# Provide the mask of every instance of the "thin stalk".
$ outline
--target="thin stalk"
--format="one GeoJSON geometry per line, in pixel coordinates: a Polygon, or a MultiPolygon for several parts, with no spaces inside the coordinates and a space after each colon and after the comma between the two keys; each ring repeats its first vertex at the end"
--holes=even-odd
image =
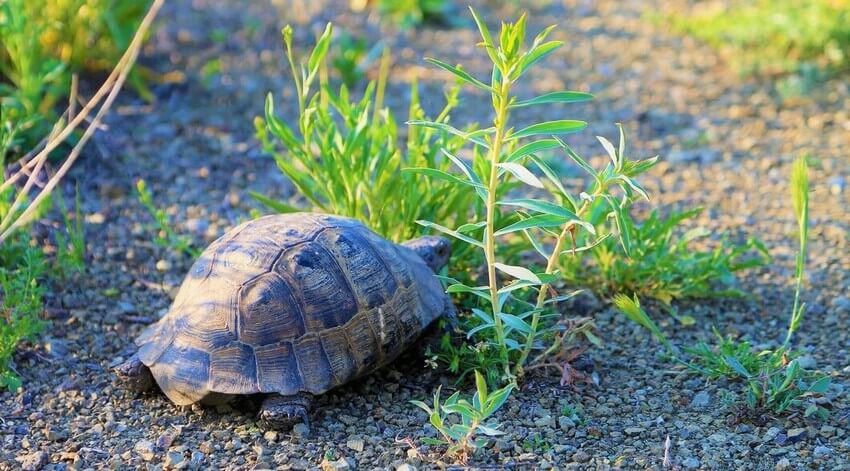
{"type": "MultiPolygon", "coordinates": [[[[525,347],[523,349],[520,357],[514,367],[514,376],[521,376],[523,372],[523,366],[529,355],[533,347],[533,343],[536,338],[537,329],[539,324],[539,319],[549,291],[550,284],[544,284],[539,287],[537,300],[530,324],[531,329],[531,333],[527,335],[525,347]]],[[[551,253],[547,262],[545,273],[550,274],[555,270],[565,241],[571,229],[576,225],[572,223],[566,223],[563,228],[557,239],[553,252],[551,253]]],[[[582,205],[576,213],[579,218],[589,209],[589,201],[585,200],[582,205]]],[[[593,197],[600,195],[605,189],[599,185],[593,193],[593,197]]],[[[551,353],[555,347],[555,343],[546,351],[551,353]]]]}
{"type": "Polygon", "coordinates": [[[497,97],[498,103],[494,125],[496,129],[494,139],[491,147],[489,160],[491,168],[488,184],[488,196],[486,208],[485,255],[488,268],[488,276],[492,310],[496,335],[504,370],[508,378],[512,377],[504,331],[500,314],[499,300],[496,270],[494,224],[499,174],[498,169],[499,158],[505,134],[505,128],[508,112],[508,98],[510,83],[506,77],[502,81],[497,97]]]}

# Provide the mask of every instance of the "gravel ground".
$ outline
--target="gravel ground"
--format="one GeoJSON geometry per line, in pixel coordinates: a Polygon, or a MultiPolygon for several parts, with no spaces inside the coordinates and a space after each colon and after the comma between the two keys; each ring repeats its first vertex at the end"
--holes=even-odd
{"type": "MultiPolygon", "coordinates": [[[[131,338],[165,311],[191,261],[152,245],[148,219],[132,191],[135,180],[143,177],[175,221],[176,229],[207,243],[256,208],[246,190],[287,196],[292,190],[253,140],[251,118],[261,112],[265,92],[275,90],[282,115],[293,117],[294,104],[278,91],[288,84],[278,29],[288,21],[297,25],[296,41],[303,45],[328,20],[376,39],[383,36],[398,54],[387,99],[402,110],[410,77],[419,76],[426,96],[440,97],[444,75],[422,65],[425,53],[484,71],[470,22],[457,29],[398,32],[344,11],[340,4],[281,0],[241,3],[213,0],[169,3],[145,52],[144,64],[173,80],[154,88],[159,101],[152,105],[136,102],[129,92],[75,173],[83,191],[90,259],[87,274],[56,286],[50,302],[51,328],[39,344],[23,350],[16,359],[26,385],[22,394],[0,393],[0,470],[86,468],[295,469],[425,469],[450,467],[435,450],[410,445],[431,432],[408,400],[428,397],[439,383],[450,389],[453,380],[425,368],[417,348],[375,374],[321,397],[312,418],[314,434],[307,439],[259,430],[253,417],[259,404],[251,399],[219,408],[178,408],[161,395],[134,395],[114,388],[110,368],[130,353],[131,338]],[[206,74],[211,60],[219,60],[220,74],[206,74]]],[[[710,336],[710,327],[771,343],[782,336],[792,296],[795,227],[785,185],[793,158],[804,153],[813,157],[811,255],[805,296],[811,312],[797,339],[810,366],[833,376],[829,419],[823,422],[800,417],[764,417],[764,425],[735,421],[736,409],[729,401],[738,387],[682,374],[654,356],[658,349],[643,332],[605,308],[596,315],[606,345],[592,353],[600,384],[577,391],[560,387],[556,377],[531,377],[496,416],[507,434],[470,461],[471,468],[661,469],[667,436],[672,469],[850,469],[850,403],[844,393],[850,374],[850,256],[850,188],[850,83],[830,80],[805,98],[783,99],[771,83],[737,77],[710,49],[694,41],[673,36],[642,17],[645,12],[682,7],[683,2],[593,1],[533,2],[530,30],[558,21],[557,37],[568,42],[526,85],[528,94],[565,88],[592,91],[598,99],[565,112],[590,122],[590,131],[570,139],[584,154],[600,155],[591,138],[595,133],[615,137],[615,122],[625,123],[634,154],[662,154],[663,161],[646,180],[657,204],[707,207],[699,223],[713,230],[762,237],[776,259],[767,269],[749,273],[740,284],[753,295],[750,299],[691,303],[679,308],[702,322],[688,328],[661,321],[676,344],[685,345],[710,336]],[[565,405],[578,409],[578,417],[562,416],[565,405]]],[[[492,2],[481,5],[488,18],[510,18],[517,12],[492,2]]],[[[483,97],[468,94],[459,118],[474,117],[483,97]]]]}

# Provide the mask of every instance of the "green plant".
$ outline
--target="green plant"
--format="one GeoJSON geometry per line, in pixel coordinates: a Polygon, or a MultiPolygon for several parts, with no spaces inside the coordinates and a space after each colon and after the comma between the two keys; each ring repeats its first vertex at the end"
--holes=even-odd
{"type": "Polygon", "coordinates": [[[154,221],[156,233],[154,242],[157,246],[170,249],[178,253],[187,255],[195,260],[201,253],[200,249],[194,246],[191,237],[177,234],[171,226],[168,215],[163,209],[159,208],[155,205],[151,191],[147,188],[144,180],[140,179],[136,182],[137,195],[140,202],[148,212],[154,221]]]}
{"type": "MultiPolygon", "coordinates": [[[[830,377],[815,374],[800,367],[798,359],[799,354],[791,348],[791,340],[804,319],[805,305],[801,300],[802,283],[805,275],[805,265],[808,236],[808,185],[807,166],[805,158],[800,158],[794,164],[791,177],[791,198],[798,227],[798,237],[799,249],[797,253],[795,275],[796,280],[795,295],[785,339],[781,346],[772,350],[755,351],[748,342],[725,338],[715,330],[717,345],[713,347],[703,342],[684,350],[692,357],[686,362],[678,358],[667,340],[645,312],[641,310],[636,298],[632,300],[625,296],[615,297],[615,305],[629,318],[651,331],[658,340],[665,344],[673,355],[675,361],[685,364],[691,371],[711,379],[723,377],[743,382],[746,386],[746,403],[751,411],[768,410],[778,414],[801,406],[807,398],[826,393],[831,381],[830,377]]],[[[828,411],[812,401],[805,410],[806,416],[814,414],[824,418],[828,411]]]]}
{"type": "Polygon", "coordinates": [[[443,438],[423,438],[423,442],[431,445],[446,446],[448,455],[459,458],[463,463],[479,448],[485,444],[486,440],[478,435],[492,436],[503,435],[497,426],[487,425],[483,423],[498,410],[508,398],[514,385],[510,385],[488,393],[488,387],[483,375],[475,371],[476,389],[471,402],[460,397],[460,390],[441,402],[441,391],[439,387],[434,395],[432,407],[419,400],[409,401],[427,413],[429,422],[443,438]]]}
{"type": "Polygon", "coordinates": [[[699,12],[675,13],[668,16],[667,21],[676,30],[693,35],[726,53],[736,67],[745,72],[764,72],[773,73],[796,72],[806,64],[813,64],[823,69],[846,69],[850,63],[850,0],[811,0],[802,2],[793,0],[757,0],[745,2],[733,2],[733,6],[725,5],[699,12]]]}
{"type": "Polygon", "coordinates": [[[63,230],[57,230],[54,234],[56,241],[56,259],[60,274],[64,274],[69,270],[81,273],[85,271],[85,234],[84,223],[81,211],[81,201],[79,187],[77,187],[75,197],[75,207],[73,221],[60,193],[56,193],[56,200],[63,219],[63,230]]]}
{"type": "Polygon", "coordinates": [[[457,339],[450,332],[442,335],[439,345],[434,348],[428,346],[426,350],[426,364],[432,368],[436,368],[441,365],[451,373],[457,377],[456,384],[462,383],[466,376],[474,371],[483,371],[488,383],[498,383],[501,378],[500,362],[497,355],[493,355],[493,345],[483,341],[473,344],[469,343],[465,338],[457,339]]]}
{"type": "Polygon", "coordinates": [[[404,28],[410,28],[426,22],[442,24],[448,21],[448,15],[451,5],[449,1],[445,0],[375,0],[378,11],[382,17],[386,18],[404,28]]]}
{"type": "Polygon", "coordinates": [[[39,319],[43,307],[44,287],[42,282],[47,270],[47,265],[40,248],[31,246],[26,236],[19,232],[15,237],[0,245],[0,289],[2,289],[0,308],[0,387],[14,392],[21,386],[21,382],[12,365],[12,355],[20,341],[34,339],[43,328],[43,322],[39,319]]]}
{"type": "Polygon", "coordinates": [[[380,42],[376,43],[370,50],[364,37],[356,37],[343,30],[332,43],[330,63],[333,69],[342,81],[345,86],[351,89],[363,81],[367,67],[385,50],[380,42]]]}
{"type": "MultiPolygon", "coordinates": [[[[581,263],[589,258],[564,257],[561,269],[566,279],[573,285],[586,286],[605,298],[620,293],[658,300],[668,306],[676,299],[741,296],[745,293],[733,287],[736,272],[763,265],[770,259],[767,250],[759,240],[751,238],[741,245],[732,244],[724,234],[713,250],[699,251],[692,246],[693,242],[710,235],[709,230],[699,227],[678,235],[678,226],[700,214],[701,208],[681,212],[675,211],[662,219],[654,209],[640,225],[635,222],[627,210],[623,212],[618,228],[630,234],[625,240],[627,247],[613,238],[608,238],[590,249],[590,263],[581,263]]],[[[597,235],[610,233],[614,229],[605,217],[604,201],[599,201],[590,211],[589,221],[594,227],[597,235]]]]}
{"type": "MultiPolygon", "coordinates": [[[[470,309],[480,324],[467,332],[468,337],[481,339],[492,344],[498,355],[503,378],[509,381],[522,374],[527,358],[533,350],[546,349],[539,340],[546,335],[553,336],[551,306],[568,296],[551,296],[553,282],[561,277],[557,269],[562,255],[583,251],[589,247],[566,247],[580,229],[593,233],[596,229],[585,220],[593,200],[604,199],[615,217],[621,221],[624,209],[635,197],[648,195],[633,178],[654,166],[656,159],[633,161],[625,157],[625,139],[621,132],[619,149],[604,138],[599,139],[612,161],[603,171],[597,171],[556,136],[576,132],[587,126],[583,121],[563,119],[533,124],[518,130],[510,124],[511,114],[528,106],[586,101],[592,98],[590,94],[567,91],[554,92],[523,100],[512,93],[512,87],[535,64],[563,45],[561,41],[545,40],[554,27],[545,28],[525,50],[526,18],[523,14],[516,23],[504,23],[496,42],[483,21],[471,11],[483,40],[481,44],[494,66],[488,84],[460,68],[429,57],[428,62],[452,74],[466,84],[490,94],[495,118],[491,127],[464,132],[444,122],[417,120],[408,123],[414,126],[445,131],[461,137],[474,148],[472,164],[456,156],[457,152],[447,148],[442,151],[460,171],[460,175],[430,168],[409,168],[408,172],[421,174],[473,190],[486,209],[484,218],[456,227],[425,220],[418,222],[466,243],[483,253],[487,268],[487,285],[474,287],[451,278],[448,292],[470,294],[478,297],[488,311],[477,308],[470,309]],[[560,149],[592,178],[593,184],[588,191],[576,198],[566,190],[550,167],[535,154],[549,149],[560,149]],[[535,272],[521,266],[504,263],[496,249],[505,241],[520,235],[547,261],[545,269],[535,272]],[[519,198],[506,199],[504,189],[512,181],[549,193],[549,199],[519,198]],[[543,174],[542,180],[531,169],[543,174]],[[620,197],[612,192],[619,189],[620,197]]],[[[620,231],[620,237],[627,237],[626,231],[620,231]]]]}
{"type": "MultiPolygon", "coordinates": [[[[327,82],[327,74],[320,72],[330,45],[332,27],[329,23],[306,62],[297,67],[293,56],[291,27],[284,28],[283,36],[295,86],[299,113],[296,131],[275,115],[272,94],[268,95],[265,105],[265,119],[255,118],[257,135],[265,150],[273,155],[279,168],[292,182],[313,210],[357,218],[382,235],[394,241],[401,241],[418,235],[424,230],[414,222],[425,218],[452,224],[464,224],[474,203],[472,191],[437,180],[423,179],[417,175],[401,172],[402,167],[428,167],[445,174],[451,164],[439,151],[454,152],[463,144],[463,139],[443,131],[432,129],[415,129],[408,133],[406,147],[400,148],[396,119],[388,109],[382,106],[388,71],[388,62],[383,62],[378,82],[369,83],[361,99],[353,99],[344,85],[335,93],[327,82]]],[[[445,124],[457,103],[457,86],[446,94],[446,105],[433,121],[445,124]]],[[[419,102],[418,87],[412,83],[408,120],[426,119],[419,102]]],[[[295,207],[252,192],[255,198],[278,212],[296,211],[295,207]]]]}
{"type": "MultiPolygon", "coordinates": [[[[68,93],[72,73],[84,71],[104,71],[112,69],[128,46],[150,2],[139,0],[6,0],[0,4],[0,93],[2,97],[2,127],[0,131],[0,161],[8,153],[19,155],[32,148],[49,133],[52,124],[57,118],[54,108],[68,93]]],[[[138,74],[130,74],[130,80],[141,95],[151,97],[138,74]]]]}

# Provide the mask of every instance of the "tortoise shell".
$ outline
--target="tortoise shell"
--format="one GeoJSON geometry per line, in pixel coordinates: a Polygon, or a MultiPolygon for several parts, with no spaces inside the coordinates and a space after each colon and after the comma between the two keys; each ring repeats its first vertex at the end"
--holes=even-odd
{"type": "Polygon", "coordinates": [[[417,253],[407,247],[386,241],[353,219],[318,214],[300,213],[268,216],[239,225],[211,244],[193,265],[166,316],[147,328],[137,339],[140,360],[149,367],[158,385],[175,404],[184,405],[196,402],[218,402],[222,396],[264,393],[291,395],[301,392],[320,394],[388,363],[417,338],[424,328],[445,311],[446,296],[431,270],[417,253]]]}

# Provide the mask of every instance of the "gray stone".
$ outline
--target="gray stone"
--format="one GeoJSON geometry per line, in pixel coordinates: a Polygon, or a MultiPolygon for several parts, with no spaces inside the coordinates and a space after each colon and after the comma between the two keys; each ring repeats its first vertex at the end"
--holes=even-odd
{"type": "Polygon", "coordinates": [[[396,467],[396,471],[417,471],[416,467],[410,464],[406,463],[402,463],[402,464],[396,467]]]}
{"type": "Polygon", "coordinates": [[[811,355],[807,355],[800,356],[797,360],[800,367],[806,370],[813,370],[817,367],[817,362],[815,358],[811,355]]]}
{"type": "Polygon", "coordinates": [[[796,443],[804,439],[808,436],[807,429],[805,428],[796,428],[788,431],[787,436],[789,443],[796,443]]]}
{"type": "Polygon", "coordinates": [[[199,451],[194,451],[191,453],[191,457],[190,459],[192,463],[198,464],[203,463],[203,462],[205,458],[205,454],[199,451]]]}
{"type": "Polygon", "coordinates": [[[363,440],[361,439],[350,439],[346,442],[346,446],[351,449],[358,452],[362,452],[364,448],[365,444],[363,440]]]}
{"type": "Polygon", "coordinates": [[[145,461],[150,461],[154,459],[155,453],[155,447],[154,443],[148,440],[143,439],[137,442],[134,447],[134,451],[145,461]]]}
{"type": "Polygon", "coordinates": [[[776,437],[781,431],[782,430],[777,427],[770,427],[765,433],[761,441],[766,442],[774,440],[776,437]]]}
{"type": "Polygon", "coordinates": [[[775,468],[774,466],[775,471],[790,471],[793,469],[791,465],[790,460],[787,458],[782,458],[776,463],[775,468]]]}
{"type": "Polygon", "coordinates": [[[575,423],[571,418],[564,416],[562,416],[558,418],[558,425],[560,429],[565,431],[574,427],[575,427],[575,423]]]}
{"type": "Polygon", "coordinates": [[[309,428],[306,424],[302,423],[298,423],[293,427],[292,431],[294,435],[298,438],[303,439],[309,437],[309,428]]]}
{"type": "Polygon", "coordinates": [[[572,455],[572,459],[574,462],[581,463],[587,463],[590,459],[590,455],[584,451],[582,450],[578,450],[572,455]]]}
{"type": "Polygon", "coordinates": [[[832,308],[836,311],[837,314],[841,314],[850,313],[850,300],[846,297],[837,297],[832,300],[831,304],[832,308]]]}
{"type": "Polygon", "coordinates": [[[48,456],[46,452],[42,451],[35,451],[37,452],[30,453],[17,457],[16,459],[20,464],[23,471],[37,471],[43,468],[48,463],[48,456]]]}
{"type": "Polygon", "coordinates": [[[710,394],[706,391],[701,391],[694,395],[691,401],[690,406],[694,408],[705,408],[709,406],[711,402],[710,394]]]}
{"type": "Polygon", "coordinates": [[[626,434],[632,436],[637,435],[642,433],[646,430],[645,429],[640,427],[627,427],[624,431],[626,434]]]}
{"type": "Polygon", "coordinates": [[[828,456],[832,453],[832,449],[828,447],[824,446],[816,446],[813,451],[813,455],[817,458],[820,458],[828,456]]]}
{"type": "Polygon", "coordinates": [[[833,176],[828,179],[828,183],[830,191],[833,195],[838,195],[842,193],[845,189],[847,185],[846,184],[846,179],[842,176],[833,176]]]}
{"type": "Polygon", "coordinates": [[[321,465],[320,465],[323,471],[347,471],[353,468],[345,458],[341,458],[335,461],[330,461],[326,459],[322,461],[321,465]]]}
{"type": "Polygon", "coordinates": [[[699,468],[700,464],[700,462],[697,458],[693,457],[689,457],[682,461],[682,466],[687,469],[694,469],[699,468]]]}
{"type": "Polygon", "coordinates": [[[174,468],[185,467],[186,465],[183,453],[181,453],[174,451],[170,451],[166,454],[164,464],[165,467],[170,467],[174,468]]]}

